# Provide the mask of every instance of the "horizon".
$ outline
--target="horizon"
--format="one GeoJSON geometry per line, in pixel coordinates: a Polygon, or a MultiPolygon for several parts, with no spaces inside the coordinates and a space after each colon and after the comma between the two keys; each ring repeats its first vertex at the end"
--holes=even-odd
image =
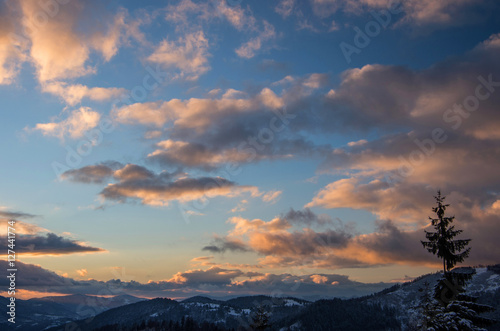
{"type": "MultiPolygon", "coordinates": [[[[0,205],[2,255],[0,268],[16,268],[16,295],[18,299],[78,294],[107,296],[125,294],[140,297],[246,296],[257,295],[330,298],[362,296],[442,269],[443,262],[422,246],[439,189],[450,205],[445,216],[456,216],[453,225],[464,232],[458,238],[471,239],[471,256],[456,267],[498,264],[500,253],[496,235],[500,229],[500,33],[500,4],[487,0],[435,4],[422,0],[409,2],[354,0],[282,0],[265,3],[242,0],[180,0],[161,2],[54,0],[5,1],[0,4],[0,97],[3,101],[0,141],[2,151],[0,205]]],[[[4,279],[0,295],[8,297],[9,281],[4,279]]]]}
{"type": "MultiPolygon", "coordinates": [[[[151,296],[151,297],[136,295],[131,295],[127,293],[121,293],[110,295],[86,294],[79,293],[73,294],[60,294],[56,293],[45,296],[24,298],[18,298],[22,300],[55,298],[79,296],[82,297],[94,297],[108,299],[123,297],[132,297],[138,299],[150,300],[159,299],[166,299],[181,302],[195,298],[203,298],[223,302],[235,299],[251,297],[266,297],[280,299],[295,299],[312,302],[328,299],[336,299],[347,300],[363,298],[383,294],[388,289],[393,288],[396,286],[403,287],[408,284],[418,282],[427,277],[442,273],[440,271],[436,271],[418,276],[411,279],[401,280],[400,282],[386,283],[386,287],[374,293],[368,293],[362,296],[342,297],[322,297],[316,298],[300,296],[296,297],[282,294],[278,295],[255,294],[239,295],[214,296],[210,294],[199,294],[182,297],[171,297],[151,296]]],[[[489,267],[499,266],[499,264],[483,266],[485,265],[472,266],[459,266],[453,269],[471,268],[474,269],[476,274],[478,268],[479,269],[489,270],[489,267]]]]}

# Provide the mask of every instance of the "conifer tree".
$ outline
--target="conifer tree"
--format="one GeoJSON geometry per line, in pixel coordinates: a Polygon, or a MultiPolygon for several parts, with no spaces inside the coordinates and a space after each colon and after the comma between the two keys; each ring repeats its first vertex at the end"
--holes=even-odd
{"type": "Polygon", "coordinates": [[[445,198],[439,190],[435,197],[437,206],[432,209],[438,218],[430,218],[432,225],[436,231],[432,232],[425,231],[428,241],[421,241],[422,245],[430,252],[443,259],[443,277],[436,285],[433,299],[427,296],[422,298],[422,311],[423,319],[419,326],[432,330],[455,330],[459,331],[466,330],[486,330],[481,327],[491,325],[493,321],[479,315],[485,312],[492,311],[492,307],[476,303],[477,298],[466,295],[464,286],[475,274],[474,268],[466,268],[462,270],[451,270],[457,263],[462,262],[467,258],[471,249],[466,247],[472,239],[455,240],[456,236],[464,231],[456,230],[452,223],[455,217],[445,217],[445,210],[450,205],[444,203],[445,198]]]}
{"type": "Polygon", "coordinates": [[[258,306],[254,312],[252,318],[252,322],[250,326],[251,326],[252,330],[265,330],[269,328],[270,327],[269,318],[270,320],[269,314],[266,310],[264,306],[258,306]]]}
{"type": "Polygon", "coordinates": [[[450,205],[444,203],[445,197],[441,195],[439,189],[435,198],[437,206],[432,208],[433,212],[437,214],[437,218],[429,217],[436,232],[429,232],[424,230],[428,241],[421,241],[422,245],[431,253],[436,255],[443,260],[443,273],[445,274],[453,268],[457,263],[462,262],[467,258],[470,252],[470,248],[464,249],[472,239],[463,239],[459,240],[453,239],[458,235],[464,231],[462,230],[455,230],[455,226],[450,224],[455,220],[455,216],[447,217],[445,215],[446,208],[450,205]]]}

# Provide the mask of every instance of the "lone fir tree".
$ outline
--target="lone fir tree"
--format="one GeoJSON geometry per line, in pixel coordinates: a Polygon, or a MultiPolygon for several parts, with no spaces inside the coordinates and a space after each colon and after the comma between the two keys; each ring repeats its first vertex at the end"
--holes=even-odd
{"type": "Polygon", "coordinates": [[[429,217],[436,232],[425,231],[428,241],[421,241],[422,245],[431,253],[436,255],[443,260],[443,273],[445,274],[453,268],[457,263],[462,262],[467,258],[470,252],[470,248],[464,249],[472,239],[453,239],[458,235],[464,231],[460,230],[455,230],[455,226],[451,224],[455,218],[454,216],[448,217],[445,216],[446,209],[450,204],[444,204],[445,196],[442,196],[439,189],[435,198],[437,206],[432,208],[433,212],[437,214],[437,218],[429,217]]]}
{"type": "Polygon", "coordinates": [[[470,248],[466,248],[472,239],[454,239],[457,235],[462,234],[463,230],[456,230],[452,223],[455,217],[445,217],[445,210],[450,205],[444,203],[445,198],[439,190],[435,199],[438,206],[431,208],[438,218],[429,217],[436,232],[425,231],[427,241],[421,241],[422,245],[431,253],[436,255],[443,260],[443,278],[439,280],[435,287],[435,291],[433,299],[428,294],[428,287],[421,303],[422,319],[417,327],[423,330],[463,330],[486,330],[481,327],[493,324],[493,320],[480,316],[482,313],[494,310],[492,307],[476,303],[477,298],[467,295],[464,286],[476,272],[473,268],[465,268],[461,270],[452,270],[457,263],[462,262],[467,258],[470,252],[470,248]]]}

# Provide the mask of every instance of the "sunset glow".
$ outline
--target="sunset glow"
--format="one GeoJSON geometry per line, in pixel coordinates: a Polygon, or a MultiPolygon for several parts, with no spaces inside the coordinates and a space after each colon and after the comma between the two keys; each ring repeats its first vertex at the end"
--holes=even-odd
{"type": "Polygon", "coordinates": [[[442,268],[442,261],[422,248],[437,189],[442,191],[458,226],[471,241],[472,252],[464,265],[499,264],[500,194],[500,6],[492,1],[448,1],[288,0],[62,1],[8,0],[0,2],[0,96],[1,100],[0,145],[2,152],[0,202],[1,268],[8,269],[8,221],[15,220],[19,299],[80,293],[107,297],[124,294],[145,298],[185,298],[201,294],[220,298],[254,294],[325,298],[363,296],[442,268]]]}

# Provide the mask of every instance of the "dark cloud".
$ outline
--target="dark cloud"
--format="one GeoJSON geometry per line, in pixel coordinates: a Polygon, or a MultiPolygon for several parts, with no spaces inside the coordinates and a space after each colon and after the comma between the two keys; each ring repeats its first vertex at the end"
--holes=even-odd
{"type": "Polygon", "coordinates": [[[207,251],[215,253],[223,253],[227,251],[236,252],[246,252],[250,251],[247,245],[240,241],[227,239],[228,238],[222,238],[216,237],[213,241],[211,245],[206,246],[202,248],[203,251],[207,251]]]}
{"type": "Polygon", "coordinates": [[[318,215],[308,208],[304,208],[303,210],[294,210],[292,207],[288,212],[281,217],[285,219],[289,222],[294,223],[300,225],[305,225],[309,226],[318,225],[322,226],[329,225],[333,224],[333,220],[329,216],[325,215],[318,215]]]}
{"type": "Polygon", "coordinates": [[[0,218],[14,219],[33,218],[37,216],[31,214],[20,212],[15,212],[1,211],[0,209],[0,218]]]}
{"type": "MultiPolygon", "coordinates": [[[[33,264],[24,263],[20,261],[16,261],[16,265],[18,272],[16,275],[16,284],[18,287],[29,288],[43,292],[43,287],[48,287],[52,290],[46,292],[57,292],[58,288],[64,289],[68,289],[78,284],[78,282],[69,278],[60,276],[53,272],[33,264]]],[[[0,286],[8,287],[9,281],[6,277],[0,277],[0,286]]],[[[8,262],[0,259],[0,265],[3,270],[9,269],[8,262]]],[[[68,293],[63,291],[62,293],[68,293]]]]}
{"type": "Polygon", "coordinates": [[[369,250],[377,253],[382,259],[386,259],[392,263],[407,262],[414,264],[423,263],[427,263],[433,259],[422,246],[420,241],[425,239],[424,232],[422,229],[410,231],[402,231],[395,226],[393,222],[389,221],[380,221],[376,232],[369,235],[356,238],[357,242],[364,247],[369,250]]]}
{"type": "MultiPolygon", "coordinates": [[[[179,171],[170,173],[165,171],[158,174],[142,166],[132,164],[128,164],[117,169],[112,169],[109,165],[102,164],[94,166],[89,166],[73,170],[63,177],[70,180],[87,183],[96,183],[103,182],[105,178],[113,179],[117,182],[108,184],[99,195],[109,200],[124,202],[131,200],[139,200],[142,204],[153,205],[166,205],[172,200],[185,201],[190,201],[203,198],[217,196],[236,196],[243,192],[257,193],[257,188],[250,186],[240,186],[233,182],[220,177],[211,177],[189,178],[186,174],[179,171]]],[[[115,162],[115,166],[120,165],[115,162]]]]}
{"type": "Polygon", "coordinates": [[[332,248],[341,248],[346,247],[352,237],[351,234],[329,230],[322,232],[315,232],[311,230],[306,230],[299,232],[291,232],[268,233],[262,232],[254,234],[251,240],[255,241],[254,249],[260,253],[266,255],[291,256],[310,256],[316,254],[320,254],[332,248]]]}
{"type": "MultiPolygon", "coordinates": [[[[76,241],[59,236],[53,233],[48,233],[44,235],[25,235],[21,234],[16,236],[16,248],[15,250],[17,254],[21,254],[26,253],[36,255],[58,255],[78,253],[102,252],[106,250],[103,249],[84,245],[76,241]]],[[[8,246],[7,236],[0,238],[0,247],[3,251],[7,251],[7,244],[8,246]]]]}
{"type": "Polygon", "coordinates": [[[74,182],[85,183],[97,183],[99,184],[110,178],[118,168],[123,167],[120,163],[112,161],[108,161],[95,165],[86,166],[78,169],[72,169],[67,171],[62,174],[61,178],[65,180],[69,180],[74,182]]]}

